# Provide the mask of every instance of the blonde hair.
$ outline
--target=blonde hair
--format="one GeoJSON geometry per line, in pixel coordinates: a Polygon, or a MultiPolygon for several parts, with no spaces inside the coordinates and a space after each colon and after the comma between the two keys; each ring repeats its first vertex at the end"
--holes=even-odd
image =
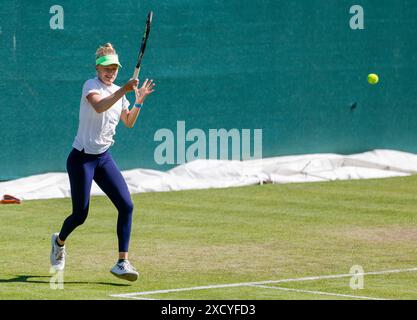
{"type": "Polygon", "coordinates": [[[103,56],[108,55],[113,55],[111,54],[117,55],[116,51],[111,43],[107,43],[102,46],[99,47],[96,51],[96,59],[97,59],[103,56]]]}

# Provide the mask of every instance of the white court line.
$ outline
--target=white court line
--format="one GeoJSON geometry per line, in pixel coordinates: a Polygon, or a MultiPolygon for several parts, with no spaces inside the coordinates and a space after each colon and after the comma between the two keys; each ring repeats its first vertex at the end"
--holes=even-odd
{"type": "Polygon", "coordinates": [[[163,290],[145,291],[132,293],[122,294],[114,294],[110,295],[111,297],[132,298],[139,296],[170,293],[175,292],[191,291],[224,288],[237,287],[259,285],[263,285],[270,284],[291,282],[310,281],[328,279],[335,279],[339,278],[366,275],[377,275],[397,273],[410,272],[417,271],[417,266],[416,268],[400,269],[388,270],[371,272],[342,274],[334,275],[329,275],[315,276],[299,278],[294,278],[275,280],[270,280],[254,282],[247,282],[227,284],[212,285],[183,288],[171,289],[163,290]]]}
{"type": "Polygon", "coordinates": [[[304,293],[311,294],[321,295],[334,296],[350,298],[358,299],[377,300],[385,300],[387,299],[364,296],[351,295],[343,294],[333,293],[318,291],[305,290],[288,288],[272,286],[260,285],[250,285],[253,287],[272,289],[284,291],[288,291],[304,293]]]}
{"type": "MultiPolygon", "coordinates": [[[[140,300],[160,300],[162,299],[150,298],[142,297],[130,296],[129,299],[140,300]]],[[[122,296],[121,298],[123,298],[122,296]]]]}

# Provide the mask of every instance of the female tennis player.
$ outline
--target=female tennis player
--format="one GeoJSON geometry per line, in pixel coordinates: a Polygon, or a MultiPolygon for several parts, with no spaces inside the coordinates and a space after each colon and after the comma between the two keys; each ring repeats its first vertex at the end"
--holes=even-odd
{"type": "Polygon", "coordinates": [[[138,273],[128,260],[128,250],[131,230],[133,206],[127,184],[108,150],[114,143],[113,137],[116,127],[120,120],[129,128],[133,127],[139,114],[145,98],[152,93],[155,85],[152,80],[146,79],[138,89],[139,79],[131,79],[121,87],[114,84],[120,65],[115,49],[109,42],[96,50],[96,65],[97,77],[87,80],[83,85],[79,115],[79,127],[73,144],[73,148],[67,159],[67,169],[70,182],[72,202],[72,214],[66,218],[59,233],[53,234],[51,242],[52,247],[50,257],[51,263],[55,270],[63,270],[65,266],[65,241],[74,229],[84,223],[88,214],[91,187],[93,179],[110,199],[118,210],[117,229],[119,259],[110,272],[116,276],[125,280],[134,281],[138,278],[138,273]],[[129,110],[129,102],[124,94],[134,90],[136,99],[134,107],[129,110]]]}

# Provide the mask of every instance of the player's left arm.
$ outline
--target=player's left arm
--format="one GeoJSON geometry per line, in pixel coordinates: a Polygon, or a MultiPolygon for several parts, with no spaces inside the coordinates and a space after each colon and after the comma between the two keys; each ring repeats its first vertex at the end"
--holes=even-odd
{"type": "Polygon", "coordinates": [[[140,88],[135,88],[135,106],[131,110],[123,109],[121,114],[121,118],[120,118],[127,128],[131,128],[133,127],[138,117],[141,108],[136,106],[137,105],[142,105],[144,102],[147,96],[151,94],[154,90],[155,83],[151,80],[146,79],[140,88]]]}

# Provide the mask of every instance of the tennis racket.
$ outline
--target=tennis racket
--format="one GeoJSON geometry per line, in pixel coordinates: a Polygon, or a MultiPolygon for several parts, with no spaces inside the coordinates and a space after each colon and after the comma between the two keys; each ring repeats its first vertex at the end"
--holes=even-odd
{"type": "Polygon", "coordinates": [[[138,78],[141,66],[142,59],[145,51],[146,46],[150,31],[152,21],[153,13],[154,12],[150,11],[147,16],[147,19],[145,27],[145,31],[142,40],[137,62],[133,75],[133,79],[137,79],[138,78]]]}

